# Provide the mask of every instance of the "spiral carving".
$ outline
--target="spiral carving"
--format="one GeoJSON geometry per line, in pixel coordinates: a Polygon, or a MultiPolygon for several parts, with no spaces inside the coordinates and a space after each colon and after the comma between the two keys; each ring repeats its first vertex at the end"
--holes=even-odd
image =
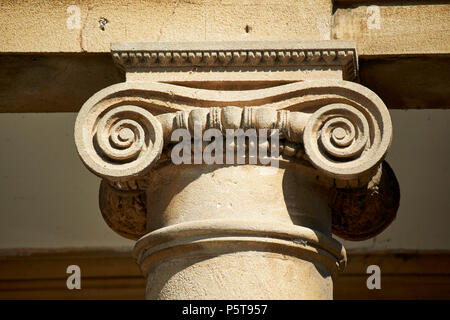
{"type": "Polygon", "coordinates": [[[85,103],[78,116],[75,133],[79,154],[89,169],[100,176],[113,181],[131,181],[141,174],[159,158],[164,139],[168,143],[173,130],[179,128],[192,129],[192,124],[197,120],[202,122],[202,128],[216,128],[220,130],[232,128],[279,128],[282,139],[298,144],[304,143],[305,158],[320,171],[340,182],[355,182],[359,185],[369,178],[377,164],[381,162],[389,147],[392,136],[392,126],[388,110],[381,99],[375,93],[360,85],[344,81],[325,80],[315,81],[310,80],[263,89],[245,91],[245,95],[232,91],[218,91],[189,88],[170,84],[138,82],[117,84],[98,92],[85,103]],[[150,111],[156,113],[157,117],[153,117],[150,111]],[[124,106],[129,103],[136,106],[124,106]]]}
{"type": "Polygon", "coordinates": [[[311,115],[306,125],[304,133],[304,139],[305,151],[314,166],[331,176],[336,178],[347,179],[351,179],[375,166],[380,161],[384,155],[384,150],[378,150],[378,145],[381,140],[381,132],[378,124],[375,118],[369,113],[354,106],[345,104],[331,104],[320,108],[311,115]]]}
{"type": "Polygon", "coordinates": [[[99,114],[91,114],[91,117],[96,117],[96,121],[85,121],[82,125],[84,129],[77,133],[77,146],[82,159],[89,169],[99,176],[113,180],[124,179],[143,174],[152,164],[158,160],[162,152],[163,140],[162,129],[158,120],[148,111],[136,106],[124,105],[107,109],[99,114]]]}

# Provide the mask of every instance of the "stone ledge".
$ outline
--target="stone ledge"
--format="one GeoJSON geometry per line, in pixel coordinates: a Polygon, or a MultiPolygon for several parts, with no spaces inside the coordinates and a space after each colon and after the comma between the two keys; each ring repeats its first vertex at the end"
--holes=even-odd
{"type": "MultiPolygon", "coordinates": [[[[164,68],[164,74],[175,69],[186,72],[185,68],[195,68],[191,71],[196,72],[198,67],[204,67],[206,72],[223,72],[220,68],[226,68],[227,73],[233,68],[249,68],[243,70],[248,71],[254,70],[258,72],[276,67],[289,67],[294,71],[300,71],[312,66],[325,67],[339,67],[342,71],[342,75],[345,80],[353,80],[357,77],[358,66],[356,49],[354,41],[269,41],[251,42],[184,42],[180,43],[166,42],[151,42],[135,43],[129,42],[111,43],[111,49],[114,61],[120,68],[131,72],[137,68],[140,73],[144,70],[153,70],[159,68],[164,68]]],[[[202,79],[206,76],[202,73],[202,79]]]]}
{"type": "Polygon", "coordinates": [[[156,0],[144,1],[78,1],[80,24],[72,29],[67,27],[68,21],[73,21],[75,12],[67,9],[72,3],[33,0],[24,2],[7,0],[2,2],[0,13],[0,52],[5,53],[87,53],[110,52],[110,42],[125,41],[215,41],[305,40],[349,39],[357,41],[359,55],[377,56],[388,54],[444,54],[450,52],[447,22],[450,14],[448,1],[336,0],[299,1],[295,0],[266,0],[262,6],[259,0],[234,1],[214,0],[180,1],[162,1],[156,0]],[[380,29],[368,29],[367,22],[374,12],[366,12],[371,4],[380,7],[381,21],[380,29]],[[107,21],[104,26],[100,21],[107,21]]]}
{"type": "MultiPolygon", "coordinates": [[[[110,54],[66,54],[62,55],[50,54],[40,55],[0,55],[0,112],[78,112],[85,100],[102,88],[125,81],[125,76],[118,71],[114,64],[110,54]]],[[[441,71],[450,68],[450,55],[422,55],[401,57],[387,56],[383,58],[369,59],[365,57],[359,57],[359,73],[360,83],[378,94],[390,109],[403,109],[446,108],[450,107],[450,75],[441,71]]]]}

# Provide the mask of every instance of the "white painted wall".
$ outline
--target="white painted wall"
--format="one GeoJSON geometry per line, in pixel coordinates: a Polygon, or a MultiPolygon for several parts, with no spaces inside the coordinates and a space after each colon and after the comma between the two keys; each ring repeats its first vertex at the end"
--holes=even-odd
{"type": "MultiPolygon", "coordinates": [[[[103,220],[98,208],[98,188],[100,180],[86,170],[77,155],[73,138],[73,130],[76,113],[54,113],[50,114],[0,114],[0,248],[110,247],[131,247],[135,242],[124,239],[109,229],[103,220]]],[[[344,242],[347,248],[365,248],[371,250],[396,249],[438,250],[450,250],[450,234],[448,230],[450,223],[450,146],[449,142],[450,124],[450,110],[391,110],[394,127],[394,138],[392,147],[387,159],[396,173],[401,189],[401,202],[397,220],[383,233],[374,239],[362,242],[344,242]]]]}

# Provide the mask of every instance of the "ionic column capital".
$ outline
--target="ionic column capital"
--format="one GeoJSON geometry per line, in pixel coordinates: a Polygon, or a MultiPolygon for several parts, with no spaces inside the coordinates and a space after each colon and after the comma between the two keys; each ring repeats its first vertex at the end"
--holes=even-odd
{"type": "MultiPolygon", "coordinates": [[[[112,44],[114,62],[126,71],[128,81],[105,88],[94,95],[82,106],[75,125],[75,140],[81,159],[89,170],[103,179],[100,189],[100,206],[104,219],[112,229],[127,238],[139,239],[135,254],[150,284],[160,281],[152,276],[171,257],[176,261],[201,256],[205,259],[216,259],[225,266],[238,261],[275,261],[276,268],[283,268],[278,259],[289,251],[294,268],[317,268],[318,289],[308,297],[330,297],[319,293],[330,283],[319,281],[322,271],[331,275],[345,264],[345,249],[331,237],[331,232],[350,240],[360,240],[372,237],[386,228],[395,217],[399,200],[398,184],[392,171],[384,160],[392,139],[392,125],[388,110],[382,100],[368,88],[347,80],[355,80],[357,67],[356,50],[347,43],[331,42],[280,43],[112,44]],[[175,144],[171,137],[177,129],[184,129],[189,138],[200,135],[200,145],[193,146],[203,152],[211,139],[201,138],[212,128],[220,155],[230,145],[216,136],[227,136],[229,130],[253,130],[256,140],[249,139],[245,145],[246,161],[229,163],[188,161],[178,165],[171,160],[175,144]],[[249,161],[253,144],[271,146],[270,157],[279,163],[279,169],[265,171],[263,163],[249,161]],[[260,138],[268,133],[277,132],[277,145],[260,138]],[[241,252],[265,251],[254,260],[241,252]],[[299,266],[298,257],[308,261],[308,266],[299,266]]],[[[201,282],[208,280],[181,262],[169,266],[181,277],[192,277],[201,282]]],[[[173,297],[169,277],[160,289],[148,289],[148,297],[173,297]]],[[[195,259],[191,262],[208,275],[210,266],[195,259]]],[[[219,297],[221,292],[212,290],[206,297],[219,297]]],[[[233,137],[232,150],[239,158],[239,146],[235,146],[233,137]]],[[[297,297],[293,286],[288,296],[297,297]]],[[[203,297],[200,291],[188,297],[203,297]]],[[[259,297],[257,288],[251,294],[259,297]]]]}
{"type": "Polygon", "coordinates": [[[382,161],[390,145],[392,137],[392,124],[386,107],[378,96],[363,86],[350,82],[334,80],[313,80],[282,85],[265,89],[241,91],[216,91],[183,87],[162,83],[125,83],[111,86],[99,92],[84,105],[77,119],[75,133],[77,147],[86,166],[97,175],[112,181],[122,181],[145,176],[163,154],[163,146],[169,145],[171,133],[176,129],[184,128],[193,133],[193,122],[201,123],[202,130],[215,127],[225,133],[226,129],[280,129],[281,138],[291,143],[303,145],[307,160],[323,174],[340,181],[355,181],[382,161]]]}

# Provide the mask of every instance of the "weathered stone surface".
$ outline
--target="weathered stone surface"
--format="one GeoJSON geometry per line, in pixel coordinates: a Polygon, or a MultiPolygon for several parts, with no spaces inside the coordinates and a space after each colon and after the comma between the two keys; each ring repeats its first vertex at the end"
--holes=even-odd
{"type": "MultiPolygon", "coordinates": [[[[161,299],[165,300],[190,298],[191,299],[231,299],[235,300],[258,299],[268,300],[273,299],[300,300],[323,299],[332,300],[333,286],[331,276],[326,269],[307,260],[304,255],[295,256],[276,252],[260,252],[261,248],[254,245],[249,245],[244,252],[231,252],[218,245],[207,249],[214,250],[215,254],[209,255],[205,252],[173,258],[158,265],[148,274],[146,295],[147,299],[161,299]],[[291,279],[288,283],[285,277],[280,275],[288,275],[291,279]]],[[[264,243],[264,251],[270,250],[273,245],[264,243]]],[[[283,253],[289,250],[283,248],[283,253]]],[[[229,246],[236,245],[230,242],[229,246]]]]}
{"type": "Polygon", "coordinates": [[[135,255],[143,273],[148,276],[147,297],[153,299],[170,299],[186,297],[194,299],[222,299],[226,298],[243,299],[330,299],[332,290],[331,278],[345,263],[345,251],[339,243],[331,238],[330,228],[331,216],[326,202],[328,188],[316,184],[315,177],[303,172],[300,165],[286,163],[281,169],[248,165],[241,166],[191,165],[176,166],[170,165],[157,170],[153,173],[147,190],[148,234],[139,240],[135,249],[135,255]],[[305,290],[298,290],[298,286],[309,273],[313,277],[300,286],[305,290]],[[286,281],[286,271],[295,276],[293,281],[286,281]],[[257,270],[253,277],[249,277],[250,270],[257,270]],[[188,289],[194,283],[198,283],[192,291],[188,289]],[[263,265],[262,269],[254,269],[263,265]],[[265,290],[270,286],[272,290],[265,290]]]}
{"type": "Polygon", "coordinates": [[[357,42],[358,54],[362,56],[377,56],[413,54],[450,54],[450,27],[448,23],[450,19],[450,6],[449,2],[427,1],[384,1],[371,1],[365,3],[361,1],[343,1],[337,4],[332,20],[332,39],[351,39],[357,42]]]}
{"type": "Polygon", "coordinates": [[[396,216],[400,201],[400,192],[398,183],[394,173],[386,161],[380,165],[379,171],[365,187],[353,189],[337,189],[333,190],[329,204],[332,211],[332,230],[334,234],[346,240],[359,241],[372,238],[380,233],[392,223],[396,216]]]}
{"type": "Polygon", "coordinates": [[[119,1],[109,0],[99,2],[95,0],[82,1],[75,3],[68,1],[41,1],[31,0],[18,2],[13,0],[2,1],[0,13],[0,31],[3,36],[0,40],[0,52],[109,52],[111,42],[128,41],[152,41],[156,42],[179,41],[218,41],[293,40],[319,40],[324,31],[318,27],[317,21],[331,16],[332,4],[330,0],[307,1],[287,0],[266,0],[262,6],[259,0],[211,0],[179,1],[175,0],[163,1],[158,0],[144,1],[135,0],[129,1],[119,1]],[[67,24],[73,22],[74,11],[67,9],[72,5],[77,5],[80,11],[80,19],[79,28],[68,29],[67,24]],[[108,22],[102,26],[99,21],[104,17],[108,22]]]}
{"type": "MultiPolygon", "coordinates": [[[[250,81],[248,85],[252,90],[208,90],[183,83],[165,83],[146,78],[145,74],[162,68],[166,70],[176,69],[183,81],[185,64],[207,67],[213,73],[218,71],[236,77],[231,69],[220,70],[229,50],[231,58],[224,62],[241,67],[249,63],[258,72],[270,75],[272,62],[284,65],[292,62],[301,76],[311,75],[301,62],[285,58],[287,53],[304,51],[306,61],[319,69],[331,67],[340,56],[347,63],[338,65],[344,72],[355,55],[341,54],[328,42],[327,54],[336,50],[335,58],[323,53],[324,42],[318,43],[316,50],[290,44],[282,49],[279,42],[261,44],[247,43],[247,52],[260,51],[262,57],[248,60],[248,53],[242,56],[237,43],[213,44],[193,44],[187,50],[184,45],[168,44],[166,49],[157,44],[120,45],[124,52],[113,52],[116,60],[128,73],[144,73],[139,79],[127,76],[127,82],[105,88],[90,98],[81,109],[75,125],[75,140],[81,159],[93,173],[103,178],[100,199],[102,214],[111,228],[129,238],[139,238],[134,253],[143,273],[147,276],[147,298],[152,299],[260,299],[330,299],[332,295],[332,278],[346,263],[345,248],[331,236],[332,229],[350,238],[359,239],[375,234],[393,220],[399,199],[395,195],[386,207],[381,204],[392,190],[399,192],[394,175],[383,174],[380,166],[392,140],[392,124],[387,108],[377,95],[363,86],[332,77],[321,80],[310,79],[286,84],[273,83],[262,88],[250,81]],[[171,156],[174,146],[170,138],[176,129],[183,129],[190,135],[202,135],[209,128],[222,137],[229,129],[254,130],[256,136],[261,135],[260,130],[278,130],[281,143],[270,150],[271,157],[277,159],[277,167],[265,166],[260,162],[209,163],[205,161],[176,164],[171,156]],[[254,279],[242,270],[259,268],[254,279]],[[344,197],[347,192],[362,204],[355,209],[352,205],[355,199],[344,197]],[[390,216],[386,217],[384,210],[388,207],[390,216]],[[196,290],[188,289],[195,282],[196,290]],[[379,189],[381,196],[373,196],[379,189]],[[276,282],[284,286],[272,287],[276,282]]],[[[232,160],[239,156],[239,149],[233,141],[232,160]]]]}
{"type": "MultiPolygon", "coordinates": [[[[39,112],[78,111],[83,101],[98,89],[123,80],[108,62],[100,61],[92,67],[93,57],[79,55],[86,53],[105,53],[110,51],[110,42],[125,41],[153,41],[157,42],[180,41],[191,42],[196,41],[327,40],[331,39],[356,41],[359,55],[366,59],[361,62],[361,82],[382,97],[389,108],[448,108],[450,99],[448,72],[440,72],[448,69],[450,48],[448,24],[450,7],[447,1],[361,1],[357,0],[341,1],[322,0],[318,1],[288,1],[270,0],[262,2],[254,0],[238,1],[201,0],[197,1],[120,1],[83,1],[77,5],[80,11],[79,27],[73,28],[76,11],[70,1],[40,1],[36,0],[20,1],[7,0],[0,4],[0,31],[3,35],[0,41],[0,112],[39,112]],[[34,52],[48,55],[30,56],[34,52]],[[76,91],[66,89],[73,87],[80,88],[76,91]],[[68,56],[58,56],[64,52],[68,56]]],[[[329,77],[337,73],[332,68],[315,73],[317,77],[329,77]]],[[[210,77],[210,88],[216,85],[210,77]]],[[[164,72],[157,77],[165,77],[164,72]]],[[[295,80],[294,75],[288,80],[295,80]]]]}
{"type": "Polygon", "coordinates": [[[162,1],[99,1],[91,0],[75,3],[68,1],[43,1],[35,0],[21,1],[7,0],[2,2],[0,13],[0,52],[109,52],[110,42],[129,41],[228,41],[289,40],[357,40],[359,55],[446,54],[450,53],[448,25],[450,6],[446,1],[401,1],[387,2],[383,0],[376,1],[282,0],[247,0],[243,1],[231,0],[162,1]],[[75,23],[75,10],[79,10],[79,25],[75,23]],[[76,4],[78,9],[68,8],[76,4]],[[367,9],[375,5],[377,10],[367,9]],[[68,28],[68,23],[77,26],[68,28]]]}
{"type": "MultiPolygon", "coordinates": [[[[215,91],[189,88],[160,83],[129,82],[112,86],[99,92],[86,103],[80,112],[76,125],[76,142],[81,157],[85,163],[94,173],[113,180],[128,179],[139,173],[145,174],[161,155],[161,147],[164,143],[162,133],[167,129],[160,129],[161,123],[149,114],[149,111],[156,114],[174,111],[173,117],[180,115],[186,118],[179,123],[175,122],[175,128],[181,128],[188,122],[189,112],[199,107],[210,108],[217,106],[253,106],[243,110],[242,117],[262,106],[274,108],[280,112],[307,109],[304,115],[308,120],[305,128],[298,128],[304,135],[305,150],[311,163],[328,176],[341,180],[354,180],[357,176],[370,170],[381,160],[390,144],[392,132],[389,114],[383,103],[374,93],[359,85],[343,81],[325,80],[301,82],[252,91],[215,91]],[[107,143],[108,139],[121,133],[122,127],[119,122],[111,123],[108,119],[115,119],[110,116],[116,107],[124,116],[120,121],[132,121],[135,138],[142,138],[137,133],[143,125],[150,134],[152,144],[145,148],[145,153],[136,158],[139,141],[132,142],[127,146],[132,154],[123,157],[119,163],[109,155],[118,152],[125,153],[121,146],[107,143]],[[345,131],[341,145],[336,146],[334,131],[337,127],[342,127],[345,131]],[[325,123],[327,127],[320,138],[320,143],[326,148],[319,148],[319,143],[315,136],[325,123]],[[94,135],[97,140],[106,142],[98,148],[91,142],[94,135]],[[124,111],[128,110],[137,116],[128,120],[129,114],[124,111]],[[139,107],[127,107],[123,104],[132,105],[138,103],[139,107]],[[342,161],[337,162],[329,157],[339,157],[342,161]],[[356,162],[353,157],[361,157],[356,162]],[[295,94],[298,98],[290,98],[295,94]],[[108,122],[108,127],[102,126],[108,122]],[[317,112],[311,114],[312,109],[317,112]]],[[[285,125],[281,123],[276,125],[283,133],[289,128],[288,121],[285,125]]],[[[249,127],[260,129],[255,122],[251,121],[249,127]]]]}
{"type": "Polygon", "coordinates": [[[140,190],[130,190],[126,191],[117,189],[112,186],[106,180],[102,180],[99,192],[99,205],[103,218],[110,228],[125,238],[126,238],[135,240],[146,234],[147,216],[146,196],[144,191],[140,190]]]}

